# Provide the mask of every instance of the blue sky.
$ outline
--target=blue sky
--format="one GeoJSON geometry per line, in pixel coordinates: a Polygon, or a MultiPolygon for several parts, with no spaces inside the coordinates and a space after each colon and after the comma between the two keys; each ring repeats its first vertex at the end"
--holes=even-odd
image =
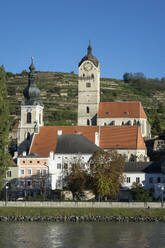
{"type": "Polygon", "coordinates": [[[142,72],[148,77],[153,78],[157,78],[165,77],[165,0],[80,0],[1,0],[0,24],[1,28],[0,47],[0,64],[4,64],[6,71],[10,71],[15,73],[19,73],[26,68],[27,71],[33,54],[36,70],[47,71],[73,72],[77,73],[78,69],[78,63],[86,53],[89,40],[91,40],[94,55],[99,59],[101,66],[101,77],[121,78],[125,72],[142,72]]]}

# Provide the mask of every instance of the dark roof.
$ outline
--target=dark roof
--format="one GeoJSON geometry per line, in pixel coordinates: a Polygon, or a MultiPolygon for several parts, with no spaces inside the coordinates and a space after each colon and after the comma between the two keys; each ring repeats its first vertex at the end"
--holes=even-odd
{"type": "Polygon", "coordinates": [[[124,166],[124,172],[136,172],[153,173],[161,173],[161,164],[158,162],[126,162],[124,166]]]}
{"type": "Polygon", "coordinates": [[[94,56],[93,57],[92,50],[92,49],[90,45],[88,47],[88,51],[86,56],[83,57],[79,64],[79,67],[84,61],[88,60],[92,62],[97,68],[99,64],[99,63],[98,59],[94,56]]]}
{"type": "Polygon", "coordinates": [[[55,152],[56,153],[72,154],[79,153],[89,154],[93,153],[98,150],[100,150],[102,149],[98,147],[81,134],[74,135],[72,134],[66,134],[62,135],[59,135],[57,141],[55,152]]]}

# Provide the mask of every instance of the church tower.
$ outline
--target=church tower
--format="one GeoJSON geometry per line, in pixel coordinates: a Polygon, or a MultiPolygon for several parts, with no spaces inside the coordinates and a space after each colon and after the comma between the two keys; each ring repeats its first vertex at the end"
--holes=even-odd
{"type": "Polygon", "coordinates": [[[96,57],[92,55],[92,49],[90,45],[90,43],[87,50],[87,55],[83,57],[79,64],[78,78],[78,125],[81,126],[86,126],[97,125],[97,119],[98,107],[100,100],[100,64],[96,57]]]}
{"type": "Polygon", "coordinates": [[[17,140],[18,150],[19,154],[23,152],[23,151],[27,151],[27,153],[31,142],[32,136],[34,132],[38,132],[39,127],[44,125],[43,122],[43,104],[38,100],[40,96],[40,91],[36,84],[36,80],[37,80],[36,76],[35,67],[33,63],[33,56],[32,59],[30,67],[29,66],[30,71],[28,77],[28,84],[26,88],[25,88],[23,92],[25,99],[26,100],[21,103],[21,118],[18,129],[18,135],[17,140]]]}

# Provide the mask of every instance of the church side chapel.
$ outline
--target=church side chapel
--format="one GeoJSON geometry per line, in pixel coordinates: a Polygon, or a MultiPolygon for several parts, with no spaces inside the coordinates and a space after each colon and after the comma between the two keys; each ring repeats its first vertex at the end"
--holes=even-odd
{"type": "Polygon", "coordinates": [[[21,118],[17,130],[17,138],[18,156],[17,161],[19,179],[21,189],[26,188],[33,189],[39,185],[39,182],[35,182],[43,175],[49,174],[49,179],[47,178],[45,182],[50,189],[62,188],[61,183],[65,164],[70,164],[71,158],[76,159],[82,157],[86,165],[92,153],[92,147],[95,146],[94,150],[101,149],[108,150],[113,149],[118,151],[122,156],[126,162],[145,162],[149,161],[146,148],[143,137],[150,137],[150,126],[143,108],[140,102],[100,102],[100,64],[98,60],[92,53],[91,45],[89,44],[86,55],[80,61],[78,69],[78,118],[76,126],[44,126],[43,118],[44,114],[43,111],[44,107],[40,100],[40,91],[37,85],[35,67],[33,63],[33,57],[29,69],[28,84],[23,92],[25,101],[21,103],[21,118]],[[57,153],[57,145],[62,138],[64,143],[69,142],[68,137],[73,141],[67,145],[72,147],[72,149],[67,149],[63,145],[57,153]],[[82,149],[82,142],[84,147],[89,143],[91,148],[89,153],[87,149],[82,149]]]}

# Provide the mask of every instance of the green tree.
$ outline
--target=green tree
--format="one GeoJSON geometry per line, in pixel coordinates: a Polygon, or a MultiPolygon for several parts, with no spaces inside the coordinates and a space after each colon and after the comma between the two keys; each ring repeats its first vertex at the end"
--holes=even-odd
{"type": "Polygon", "coordinates": [[[90,172],[92,183],[92,188],[95,194],[102,198],[106,196],[114,196],[119,191],[122,180],[123,182],[123,178],[122,173],[123,175],[124,162],[120,154],[118,154],[116,150],[112,150],[108,151],[96,151],[91,158],[89,162],[90,162],[90,172]]]}
{"type": "Polygon", "coordinates": [[[9,128],[9,109],[7,97],[8,96],[7,92],[6,81],[6,74],[3,66],[1,66],[0,69],[0,188],[1,188],[3,184],[3,179],[5,178],[7,167],[8,169],[9,163],[9,157],[8,146],[9,128]]]}
{"type": "Polygon", "coordinates": [[[161,128],[159,115],[158,117],[157,113],[154,117],[154,120],[152,124],[151,129],[152,135],[159,135],[161,132],[161,128]]]}
{"type": "Polygon", "coordinates": [[[148,202],[152,201],[152,199],[151,192],[148,190],[143,189],[142,185],[139,183],[134,182],[132,186],[132,190],[131,188],[133,198],[135,201],[144,202],[148,202]]]}
{"type": "Polygon", "coordinates": [[[68,188],[68,189],[72,191],[74,197],[76,192],[80,193],[85,189],[87,181],[88,176],[86,170],[85,172],[84,165],[80,162],[82,161],[75,161],[71,166],[70,170],[69,168],[69,173],[67,177],[66,175],[65,181],[68,188]]]}

